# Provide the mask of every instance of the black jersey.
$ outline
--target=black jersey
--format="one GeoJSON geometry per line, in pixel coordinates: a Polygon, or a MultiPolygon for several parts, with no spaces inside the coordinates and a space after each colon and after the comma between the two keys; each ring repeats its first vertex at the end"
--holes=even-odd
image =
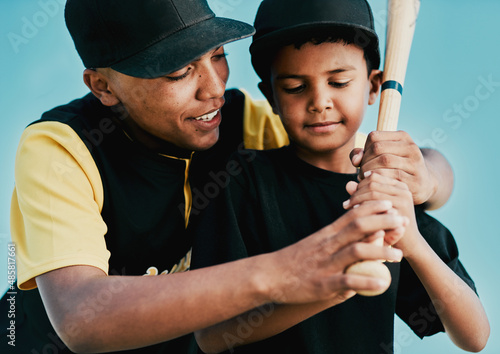
{"type": "MultiPolygon", "coordinates": [[[[335,173],[315,167],[296,157],[289,147],[267,151],[242,151],[231,159],[237,167],[223,192],[204,211],[191,230],[195,236],[192,258],[192,267],[202,267],[277,250],[293,243],[333,222],[345,212],[341,204],[350,197],[345,190],[346,182],[356,179],[356,175],[335,173]]],[[[390,287],[384,294],[374,297],[355,296],[347,301],[324,311],[271,338],[246,346],[234,348],[235,353],[330,353],[393,353],[394,313],[405,321],[419,337],[428,336],[444,329],[424,288],[407,262],[398,263],[388,264],[393,280],[390,287]]],[[[457,246],[450,232],[436,220],[428,215],[420,208],[416,208],[416,216],[420,232],[441,259],[474,289],[474,284],[458,259],[457,246]]],[[[228,343],[238,343],[238,338],[227,337],[228,343]]]]}

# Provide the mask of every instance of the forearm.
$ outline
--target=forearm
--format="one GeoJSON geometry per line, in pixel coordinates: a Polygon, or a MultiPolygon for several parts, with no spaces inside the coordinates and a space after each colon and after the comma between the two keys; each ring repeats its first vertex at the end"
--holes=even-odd
{"type": "Polygon", "coordinates": [[[449,199],[453,190],[454,182],[454,178],[453,171],[450,164],[444,157],[444,156],[435,150],[431,149],[425,149],[424,147],[421,151],[433,180],[434,184],[433,192],[429,198],[424,204],[425,208],[428,210],[434,210],[443,206],[449,199]]]}
{"type": "MultiPolygon", "coordinates": [[[[196,332],[196,338],[199,346],[206,353],[218,353],[226,350],[230,350],[238,346],[244,345],[262,340],[278,334],[287,329],[316,314],[343,301],[343,299],[335,299],[307,304],[295,305],[268,304],[251,310],[243,314],[208,328],[196,332]]],[[[354,295],[353,291],[350,296],[354,295]]]]}
{"type": "Polygon", "coordinates": [[[73,350],[79,352],[102,352],[131,349],[150,345],[169,340],[230,318],[270,301],[262,295],[265,291],[259,288],[259,282],[251,275],[258,273],[259,264],[252,259],[232,263],[231,268],[224,265],[183,273],[151,277],[135,276],[107,276],[98,269],[90,267],[66,267],[62,276],[59,269],[36,278],[50,319],[60,337],[73,350]],[[56,292],[65,293],[64,297],[56,296],[56,292]],[[82,277],[82,282],[74,279],[82,277]]]}
{"type": "Polygon", "coordinates": [[[265,304],[275,302],[293,304],[302,304],[329,300],[336,296],[336,292],[349,289],[378,290],[386,286],[386,282],[380,279],[344,274],[343,270],[349,265],[361,260],[380,259],[399,261],[402,255],[399,250],[376,246],[358,241],[381,230],[404,230],[406,218],[386,212],[392,208],[392,203],[373,201],[348,212],[333,223],[294,244],[273,252],[193,271],[152,277],[132,276],[107,276],[99,269],[89,266],[64,267],[38,276],[36,280],[46,311],[57,333],[69,348],[78,352],[100,352],[130,349],[162,342],[221,322],[265,304]]]}
{"type": "Polygon", "coordinates": [[[488,320],[480,300],[471,288],[450,269],[435,253],[423,239],[417,243],[407,260],[421,281],[430,297],[448,335],[457,346],[467,351],[479,351],[485,346],[488,339],[490,330],[488,320]]]}

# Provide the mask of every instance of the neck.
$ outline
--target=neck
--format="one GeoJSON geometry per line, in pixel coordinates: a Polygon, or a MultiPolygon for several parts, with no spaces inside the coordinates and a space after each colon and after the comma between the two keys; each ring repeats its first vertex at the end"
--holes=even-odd
{"type": "Polygon", "coordinates": [[[322,152],[312,151],[302,148],[292,143],[291,146],[295,154],[301,159],[309,164],[319,168],[337,173],[349,174],[358,172],[357,170],[352,164],[349,155],[354,148],[354,138],[352,140],[340,147],[335,149],[322,152]]]}
{"type": "Polygon", "coordinates": [[[192,154],[193,150],[186,149],[178,146],[170,142],[161,139],[145,131],[139,127],[137,125],[132,119],[121,119],[116,121],[130,140],[140,144],[148,150],[155,153],[182,158],[189,158],[192,154]]]}

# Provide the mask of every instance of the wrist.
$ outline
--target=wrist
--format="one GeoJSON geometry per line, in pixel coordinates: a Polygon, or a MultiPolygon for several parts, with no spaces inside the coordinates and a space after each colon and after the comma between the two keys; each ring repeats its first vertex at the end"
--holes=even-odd
{"type": "Polygon", "coordinates": [[[260,306],[268,303],[275,302],[280,298],[279,290],[277,286],[278,282],[276,276],[278,267],[277,253],[275,252],[251,257],[255,260],[250,278],[248,279],[252,295],[256,302],[256,306],[260,306]]]}
{"type": "Polygon", "coordinates": [[[431,204],[435,201],[438,189],[439,189],[440,182],[438,174],[434,170],[431,164],[427,163],[426,163],[428,171],[429,171],[430,183],[429,195],[427,200],[424,203],[431,204]]]}
{"type": "Polygon", "coordinates": [[[426,250],[430,247],[418,231],[418,236],[413,238],[413,242],[407,246],[403,250],[404,257],[410,264],[410,265],[421,260],[424,255],[427,254],[426,250]]]}

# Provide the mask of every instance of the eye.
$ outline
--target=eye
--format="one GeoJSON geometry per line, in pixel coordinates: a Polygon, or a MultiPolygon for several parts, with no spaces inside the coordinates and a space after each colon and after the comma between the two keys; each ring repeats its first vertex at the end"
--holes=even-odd
{"type": "Polygon", "coordinates": [[[186,69],[186,70],[183,74],[179,75],[171,75],[165,76],[166,79],[170,81],[179,81],[187,77],[189,74],[191,70],[191,67],[190,67],[186,69]]]}
{"type": "Polygon", "coordinates": [[[305,89],[305,85],[301,85],[299,86],[288,88],[283,88],[283,90],[285,93],[292,94],[297,94],[302,93],[305,89]]]}
{"type": "Polygon", "coordinates": [[[349,81],[347,82],[330,82],[329,85],[334,87],[335,88],[343,88],[347,86],[348,86],[349,82],[349,81]]]}
{"type": "Polygon", "coordinates": [[[228,55],[228,53],[224,52],[220,54],[218,54],[213,56],[212,59],[216,61],[226,58],[228,55]]]}

